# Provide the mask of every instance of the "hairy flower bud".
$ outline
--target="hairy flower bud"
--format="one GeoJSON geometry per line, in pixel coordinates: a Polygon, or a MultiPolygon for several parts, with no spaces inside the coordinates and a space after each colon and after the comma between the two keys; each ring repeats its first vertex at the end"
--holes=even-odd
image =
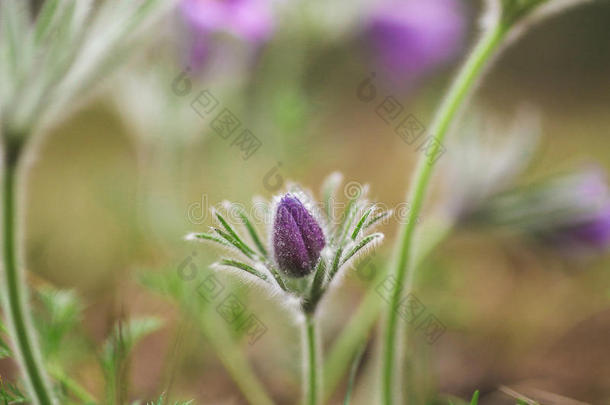
{"type": "Polygon", "coordinates": [[[316,220],[299,199],[287,193],[280,201],[276,210],[272,236],[272,243],[276,262],[282,272],[292,277],[303,277],[311,273],[318,261],[321,251],[326,243],[323,231],[316,220]]]}

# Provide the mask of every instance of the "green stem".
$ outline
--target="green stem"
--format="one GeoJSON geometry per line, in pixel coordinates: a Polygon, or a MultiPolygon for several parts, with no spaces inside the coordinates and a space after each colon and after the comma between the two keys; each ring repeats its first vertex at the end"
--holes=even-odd
{"type": "Polygon", "coordinates": [[[319,372],[319,355],[317,334],[316,321],[313,314],[305,314],[304,331],[304,350],[303,354],[305,362],[304,383],[305,405],[317,405],[321,394],[319,372]]]}
{"type": "Polygon", "coordinates": [[[343,405],[349,405],[350,403],[357,373],[359,367],[362,359],[362,357],[366,348],[366,340],[360,344],[361,345],[354,357],[350,371],[347,386],[346,393],[343,405]]]}
{"type": "Polygon", "coordinates": [[[396,266],[393,270],[396,282],[387,311],[387,321],[384,334],[381,392],[383,405],[391,405],[396,402],[397,393],[393,392],[394,382],[398,375],[396,371],[396,341],[398,325],[398,315],[396,310],[405,287],[409,288],[413,278],[411,258],[412,242],[416,221],[420,213],[426,193],[439,147],[442,143],[457,113],[482,72],[504,38],[507,31],[505,24],[498,23],[483,35],[476,47],[459,72],[435,116],[430,131],[436,142],[432,142],[428,151],[421,156],[418,162],[408,199],[411,205],[408,220],[401,231],[396,266]]]}
{"type": "Polygon", "coordinates": [[[31,400],[34,404],[47,405],[56,403],[50,390],[47,377],[42,365],[40,351],[37,345],[32,325],[23,268],[18,265],[21,255],[18,233],[18,192],[17,185],[19,177],[17,174],[20,146],[10,141],[5,142],[2,173],[3,179],[3,275],[2,292],[3,304],[9,331],[16,358],[21,368],[25,382],[31,400]]]}
{"type": "MultiPolygon", "coordinates": [[[[369,335],[379,316],[383,302],[375,288],[385,275],[385,270],[376,276],[357,309],[339,335],[330,350],[324,364],[324,401],[329,400],[341,380],[358,348],[369,335]]],[[[426,237],[416,249],[414,259],[414,266],[418,268],[429,255],[449,234],[453,225],[451,221],[439,218],[438,220],[430,219],[426,220],[426,228],[423,233],[426,237]]]]}

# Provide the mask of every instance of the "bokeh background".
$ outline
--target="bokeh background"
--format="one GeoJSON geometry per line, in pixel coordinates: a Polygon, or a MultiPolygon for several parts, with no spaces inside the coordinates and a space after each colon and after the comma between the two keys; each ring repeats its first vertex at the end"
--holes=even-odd
{"type": "MultiPolygon", "coordinates": [[[[224,322],[212,304],[199,299],[196,289],[218,254],[211,247],[184,242],[187,232],[206,230],[212,220],[204,209],[228,200],[248,205],[255,195],[270,199],[276,191],[268,179],[294,180],[317,192],[322,180],[333,171],[342,171],[346,180],[370,184],[373,199],[393,207],[403,201],[418,152],[404,142],[374,111],[384,96],[393,96],[426,127],[454,71],[477,35],[477,20],[482,4],[464,0],[455,7],[463,25],[450,53],[420,71],[397,74],[385,71],[367,27],[377,2],[282,1],[272,7],[273,28],[262,40],[220,31],[206,37],[205,46],[196,43],[200,34],[179,8],[153,31],[126,68],[101,83],[101,91],[62,123],[51,129],[37,148],[27,183],[26,238],[28,268],[33,274],[31,283],[75,290],[84,305],[80,331],[63,343],[62,355],[70,365],[68,371],[92,393],[103,394],[102,373],[97,365],[100,346],[117,320],[151,315],[163,320],[162,326],[139,342],[131,355],[123,378],[124,400],[152,400],[164,391],[171,399],[192,399],[201,404],[249,404],[239,382],[248,385],[248,367],[278,404],[295,404],[300,398],[299,332],[286,312],[254,288],[239,285],[228,277],[218,275],[269,329],[253,346],[224,322]],[[188,104],[206,89],[263,143],[247,160],[239,149],[210,129],[211,117],[199,117],[188,104]],[[375,102],[364,102],[358,95],[358,86],[374,72],[375,102]],[[179,278],[178,268],[190,257],[197,270],[194,282],[179,278]],[[178,94],[175,81],[188,65],[189,92],[178,94]]],[[[458,228],[425,262],[417,295],[448,329],[433,346],[418,342],[408,383],[416,386],[417,403],[448,403],[442,394],[468,399],[475,389],[481,390],[483,404],[514,403],[514,399],[498,390],[502,385],[557,405],[570,398],[593,404],[610,404],[610,256],[604,253],[575,259],[526,239],[458,228]],[[565,397],[551,402],[550,392],[565,397]]],[[[592,163],[610,169],[610,3],[601,1],[581,7],[535,26],[496,61],[464,116],[477,112],[507,122],[523,102],[540,113],[541,141],[529,167],[515,182],[525,182],[592,163]]],[[[323,348],[328,349],[373,283],[349,276],[323,307],[323,348]]],[[[358,376],[353,404],[374,404],[378,330],[374,328],[358,376]]],[[[392,220],[382,228],[387,238],[372,261],[378,269],[389,263],[398,225],[392,220]]],[[[343,377],[329,403],[342,403],[346,383],[343,377]]],[[[3,360],[0,373],[10,378],[16,371],[10,360],[3,360]]],[[[427,208],[443,195],[439,191],[428,200],[427,208]]],[[[434,180],[440,185],[444,173],[441,167],[434,180]]]]}

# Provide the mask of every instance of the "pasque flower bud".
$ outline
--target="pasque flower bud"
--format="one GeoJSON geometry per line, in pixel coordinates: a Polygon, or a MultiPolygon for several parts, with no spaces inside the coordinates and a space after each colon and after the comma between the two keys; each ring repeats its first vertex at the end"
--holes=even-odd
{"type": "Polygon", "coordinates": [[[304,277],[311,273],[317,264],[320,254],[326,243],[323,231],[317,221],[298,198],[291,194],[287,194],[281,198],[276,209],[272,235],[272,243],[275,260],[280,270],[287,275],[295,277],[304,277]]]}

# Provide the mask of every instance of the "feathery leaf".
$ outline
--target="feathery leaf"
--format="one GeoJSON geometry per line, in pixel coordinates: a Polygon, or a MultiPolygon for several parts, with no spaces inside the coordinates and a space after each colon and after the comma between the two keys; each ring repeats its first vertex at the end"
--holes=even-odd
{"type": "Polygon", "coordinates": [[[266,258],[269,256],[254,226],[251,222],[249,218],[243,210],[239,209],[238,213],[244,224],[251,238],[255,244],[262,256],[266,258]]]}
{"type": "Polygon", "coordinates": [[[218,211],[215,211],[214,214],[223,227],[234,240],[237,244],[241,246],[241,250],[249,253],[249,257],[257,253],[251,248],[241,239],[237,233],[226,220],[218,211]]]}
{"type": "Polygon", "coordinates": [[[256,277],[257,277],[266,282],[268,282],[268,278],[266,274],[261,273],[260,271],[249,265],[245,263],[236,260],[230,259],[225,258],[220,260],[219,265],[227,266],[237,268],[245,271],[256,277]]]}
{"type": "Polygon", "coordinates": [[[358,252],[379,238],[383,238],[383,234],[379,233],[374,233],[363,238],[345,255],[341,263],[341,265],[345,264],[348,260],[355,256],[358,252]]]}
{"type": "Polygon", "coordinates": [[[370,207],[372,208],[367,209],[355,227],[353,232],[350,238],[354,241],[357,239],[358,235],[362,229],[367,219],[373,211],[375,207],[370,207]]]}

